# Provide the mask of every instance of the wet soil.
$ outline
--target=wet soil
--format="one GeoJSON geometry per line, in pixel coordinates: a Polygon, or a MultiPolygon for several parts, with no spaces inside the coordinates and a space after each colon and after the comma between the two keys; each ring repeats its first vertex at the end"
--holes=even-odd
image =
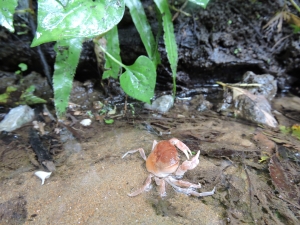
{"type": "MultiPolygon", "coordinates": [[[[41,180],[33,175],[36,170],[45,170],[35,163],[33,151],[29,146],[27,127],[17,130],[15,134],[1,139],[0,152],[1,159],[0,164],[0,224],[157,224],[299,224],[299,157],[299,140],[290,136],[281,136],[280,132],[216,114],[212,111],[201,113],[178,101],[170,112],[159,117],[150,112],[145,112],[117,120],[111,125],[105,125],[94,121],[90,127],[75,125],[82,137],[81,142],[82,150],[76,153],[68,154],[63,151],[54,153],[53,157],[56,164],[56,171],[41,186],[41,180]],[[176,192],[167,184],[167,198],[161,199],[154,183],[152,189],[133,198],[126,195],[139,188],[147,177],[145,163],[138,153],[122,159],[121,157],[126,151],[143,147],[147,156],[150,152],[153,140],[168,139],[175,136],[188,145],[192,151],[201,150],[200,163],[197,167],[184,175],[183,180],[202,184],[201,191],[209,191],[216,187],[216,192],[213,196],[198,198],[176,192]],[[171,133],[159,137],[140,127],[146,122],[158,130],[165,131],[167,127],[171,133]],[[268,156],[265,162],[258,162],[263,155],[268,156]]],[[[286,98],[282,101],[276,100],[277,105],[287,110],[299,110],[299,105],[295,104],[289,108],[286,102],[298,102],[297,98],[286,98]]],[[[182,161],[185,155],[181,155],[182,161]]]]}

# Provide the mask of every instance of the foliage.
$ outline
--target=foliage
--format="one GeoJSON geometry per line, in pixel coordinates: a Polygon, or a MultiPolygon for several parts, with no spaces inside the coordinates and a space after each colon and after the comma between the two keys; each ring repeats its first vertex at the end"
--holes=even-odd
{"type": "Polygon", "coordinates": [[[262,155],[260,158],[259,163],[262,163],[267,161],[270,157],[267,155],[262,155]]]}
{"type": "Polygon", "coordinates": [[[295,124],[291,127],[280,126],[279,128],[281,132],[281,133],[286,134],[290,134],[300,140],[300,126],[299,124],[295,124]]]}
{"type": "Polygon", "coordinates": [[[28,105],[32,105],[37,104],[46,103],[46,100],[42,99],[38,97],[33,94],[35,90],[35,86],[33,85],[32,85],[29,87],[24,91],[18,90],[18,87],[12,86],[8,86],[6,89],[5,93],[1,94],[0,95],[0,104],[3,105],[11,105],[9,104],[17,105],[21,105],[23,104],[28,105]],[[14,98],[18,97],[17,98],[17,99],[14,98]],[[10,97],[13,96],[15,97],[10,97]],[[21,92],[21,96],[20,94],[21,92]],[[13,99],[13,103],[12,101],[13,99]]]}
{"type": "Polygon", "coordinates": [[[63,114],[68,105],[68,100],[72,87],[73,78],[79,59],[82,46],[82,39],[76,38],[72,39],[64,40],[57,41],[56,45],[53,47],[56,52],[56,59],[54,69],[53,82],[55,105],[57,112],[58,117],[64,116],[63,114]]]}
{"type": "Polygon", "coordinates": [[[125,0],[125,5],[129,8],[131,16],[136,28],[138,31],[141,37],[141,39],[143,43],[147,53],[149,57],[153,62],[156,65],[160,63],[160,58],[155,40],[151,30],[151,28],[146,17],[146,15],[140,0],[125,0]]]}
{"type": "Polygon", "coordinates": [[[204,8],[205,9],[209,1],[210,0],[189,0],[189,1],[194,3],[204,8]]]}
{"type": "Polygon", "coordinates": [[[17,88],[13,86],[8,86],[6,89],[5,93],[1,94],[0,95],[0,104],[3,105],[7,104],[9,100],[11,93],[15,92],[16,90],[17,92],[17,88]]]}
{"type": "Polygon", "coordinates": [[[14,73],[16,74],[20,74],[28,69],[28,67],[25,63],[21,63],[17,66],[21,69],[19,70],[18,70],[14,73]]]}
{"type": "Polygon", "coordinates": [[[112,119],[104,119],[104,122],[107,124],[113,124],[114,122],[114,120],[112,119]]]}
{"type": "MultiPolygon", "coordinates": [[[[105,34],[105,35],[106,40],[109,40],[106,46],[106,50],[116,59],[120,62],[121,62],[120,51],[119,43],[117,26],[114,26],[110,31],[105,34]]],[[[103,71],[102,79],[106,79],[107,78],[112,77],[115,79],[117,79],[119,74],[120,74],[121,69],[120,65],[110,58],[108,57],[105,58],[104,73],[103,71]]]]}
{"type": "Polygon", "coordinates": [[[0,14],[0,24],[5,27],[11,32],[14,32],[13,21],[13,15],[17,6],[18,2],[18,0],[3,0],[1,1],[0,14]]]}
{"type": "MultiPolygon", "coordinates": [[[[55,50],[57,54],[53,78],[55,106],[59,117],[64,115],[72,86],[73,77],[77,66],[84,38],[93,38],[97,37],[94,42],[105,54],[105,64],[103,68],[103,79],[110,77],[118,78],[122,66],[126,71],[120,77],[120,82],[121,86],[128,95],[142,101],[149,103],[154,94],[154,90],[156,81],[156,67],[160,62],[160,58],[157,47],[158,37],[155,39],[152,33],[140,0],[102,0],[94,1],[68,0],[38,0],[38,25],[35,37],[31,45],[33,47],[47,42],[56,41],[55,50]],[[119,23],[123,16],[125,9],[125,4],[129,9],[134,23],[140,35],[148,56],[140,56],[132,66],[124,66],[121,61],[119,43],[116,25],[119,23]],[[108,42],[103,46],[97,41],[104,37],[108,42]]],[[[164,39],[166,47],[167,56],[171,66],[173,81],[173,92],[175,95],[176,87],[176,74],[178,57],[177,52],[177,46],[170,12],[167,0],[155,0],[156,5],[159,10],[164,32],[164,39]]],[[[13,33],[12,21],[13,13],[17,4],[17,0],[2,0],[7,3],[0,10],[0,24],[6,27],[13,33]]],[[[209,0],[189,0],[205,8],[209,0]]]]}
{"type": "Polygon", "coordinates": [[[117,60],[100,45],[101,50],[105,52],[108,57],[121,66],[127,70],[120,76],[120,82],[121,86],[126,93],[131,96],[137,99],[145,102],[150,103],[150,98],[153,96],[156,79],[156,69],[154,64],[149,58],[145,56],[141,56],[136,60],[134,64],[130,66],[126,66],[117,60]]]}
{"type": "Polygon", "coordinates": [[[42,104],[46,103],[46,100],[45,100],[33,95],[33,94],[35,90],[35,86],[33,85],[32,85],[26,89],[22,94],[20,97],[20,101],[17,103],[21,105],[23,104],[30,105],[38,104],[42,104]]]}
{"type": "Polygon", "coordinates": [[[38,0],[38,25],[35,38],[32,43],[32,47],[48,42],[76,38],[90,38],[104,33],[108,31],[117,24],[119,23],[123,16],[125,8],[124,0],[111,0],[91,1],[71,0],[67,1],[47,0],[38,0]]]}
{"type": "Polygon", "coordinates": [[[121,86],[125,92],[129,95],[134,97],[139,100],[150,103],[150,100],[154,94],[154,90],[156,81],[156,69],[152,61],[148,58],[144,56],[140,56],[133,65],[125,67],[126,71],[122,74],[120,78],[120,82],[121,86]]]}
{"type": "Polygon", "coordinates": [[[172,18],[168,5],[167,1],[154,0],[162,16],[164,32],[164,39],[166,48],[167,56],[171,66],[173,81],[173,93],[175,96],[176,88],[176,79],[177,65],[178,57],[177,46],[172,22],[172,18]]]}
{"type": "Polygon", "coordinates": [[[36,34],[31,46],[33,47],[51,41],[57,41],[55,48],[57,55],[55,65],[55,70],[53,76],[53,84],[55,104],[56,110],[58,117],[62,117],[65,113],[72,86],[73,79],[79,59],[82,46],[83,38],[90,38],[104,33],[110,30],[120,21],[123,16],[125,8],[124,1],[120,0],[83,1],[75,0],[64,1],[48,0],[39,0],[38,5],[38,26],[36,34]]]}

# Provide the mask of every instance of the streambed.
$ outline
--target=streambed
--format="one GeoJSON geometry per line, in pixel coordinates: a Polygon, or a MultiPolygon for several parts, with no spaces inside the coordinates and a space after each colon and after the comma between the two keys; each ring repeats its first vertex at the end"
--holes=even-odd
{"type": "MultiPolygon", "coordinates": [[[[1,155],[0,212],[1,224],[141,224],[241,224],[298,224],[299,200],[292,199],[288,192],[277,185],[269,173],[270,158],[277,155],[280,166],[277,173],[286,173],[292,180],[291,192],[298,193],[297,174],[299,170],[299,160],[279,157],[278,146],[284,147],[286,153],[297,156],[297,152],[293,146],[299,146],[299,142],[294,138],[286,138],[288,144],[275,144],[266,133],[275,132],[244,121],[218,115],[214,112],[200,113],[191,107],[188,111],[181,103],[176,103],[170,112],[159,119],[153,119],[151,112],[145,112],[132,118],[123,118],[110,125],[106,125],[95,122],[89,127],[80,127],[79,133],[83,136],[81,143],[82,151],[65,156],[63,151],[55,154],[54,161],[59,162],[55,172],[41,186],[41,180],[32,174],[39,169],[30,160],[32,150],[28,148],[26,127],[15,132],[18,138],[5,143],[5,138],[1,139],[0,151],[1,155]],[[144,160],[137,153],[122,159],[121,157],[126,151],[143,147],[147,156],[150,152],[153,140],[168,139],[174,136],[188,145],[192,151],[201,150],[200,163],[197,167],[184,175],[183,180],[202,184],[202,191],[209,191],[215,186],[217,191],[212,197],[196,198],[176,192],[167,184],[167,198],[161,199],[154,183],[151,190],[135,197],[130,197],[126,195],[140,187],[148,175],[144,160]],[[160,137],[142,129],[138,125],[145,120],[154,126],[161,127],[169,126],[171,134],[160,137]],[[258,163],[265,152],[269,152],[267,161],[258,163]]],[[[275,99],[275,105],[282,106],[293,99],[275,99]]]]}

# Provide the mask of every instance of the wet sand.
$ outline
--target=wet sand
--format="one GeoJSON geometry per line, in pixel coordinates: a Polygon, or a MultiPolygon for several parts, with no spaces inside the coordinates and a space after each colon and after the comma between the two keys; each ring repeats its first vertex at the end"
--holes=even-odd
{"type": "MultiPolygon", "coordinates": [[[[144,161],[138,153],[121,160],[121,156],[127,151],[143,146],[148,154],[155,137],[147,132],[134,129],[126,130],[122,129],[116,130],[112,128],[111,132],[101,133],[82,145],[83,150],[79,153],[72,154],[63,165],[58,168],[42,186],[41,180],[29,172],[20,173],[12,179],[8,179],[1,183],[0,202],[4,202],[19,196],[24,196],[26,202],[27,216],[25,224],[219,224],[221,211],[215,205],[204,204],[201,199],[177,193],[168,186],[167,191],[168,196],[166,200],[168,206],[162,207],[163,215],[158,215],[160,201],[155,186],[149,191],[135,197],[130,197],[126,194],[141,186],[147,176],[144,161]]],[[[213,197],[208,197],[210,200],[213,204],[213,197]]]]}

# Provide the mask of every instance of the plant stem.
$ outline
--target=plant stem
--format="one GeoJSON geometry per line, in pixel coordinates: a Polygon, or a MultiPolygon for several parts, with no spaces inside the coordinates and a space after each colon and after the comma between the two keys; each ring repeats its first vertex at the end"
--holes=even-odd
{"type": "MultiPolygon", "coordinates": [[[[52,79],[51,76],[52,72],[50,67],[47,62],[46,57],[40,45],[36,47],[38,55],[40,56],[40,62],[41,62],[43,67],[43,71],[48,80],[48,82],[51,88],[53,89],[52,79]]],[[[32,4],[32,0],[25,1],[26,4],[27,2],[27,6],[29,10],[26,10],[29,12],[28,15],[29,26],[31,30],[33,37],[35,36],[36,30],[36,26],[35,21],[33,17],[33,15],[35,15],[32,4]]]]}
{"type": "Polygon", "coordinates": [[[115,62],[122,67],[126,69],[127,69],[127,67],[119,61],[116,59],[110,54],[100,45],[97,43],[96,43],[102,51],[106,54],[115,62]]]}
{"type": "Polygon", "coordinates": [[[296,8],[299,13],[300,11],[300,7],[293,1],[295,0],[290,0],[290,1],[295,8],[296,8]]]}

